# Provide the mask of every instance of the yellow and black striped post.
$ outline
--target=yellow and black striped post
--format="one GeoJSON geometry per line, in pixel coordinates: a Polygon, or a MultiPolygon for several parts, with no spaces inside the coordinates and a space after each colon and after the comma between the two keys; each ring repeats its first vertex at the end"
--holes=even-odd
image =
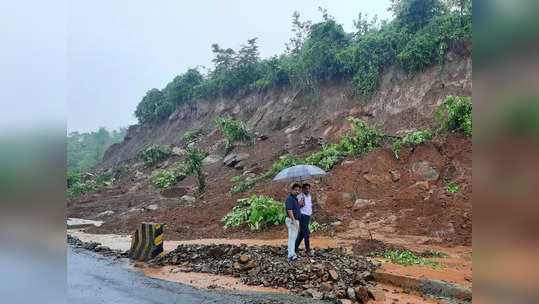
{"type": "Polygon", "coordinates": [[[131,248],[128,256],[132,259],[140,261],[147,261],[159,255],[163,255],[163,225],[155,223],[141,223],[139,227],[133,234],[131,240],[131,248]]]}

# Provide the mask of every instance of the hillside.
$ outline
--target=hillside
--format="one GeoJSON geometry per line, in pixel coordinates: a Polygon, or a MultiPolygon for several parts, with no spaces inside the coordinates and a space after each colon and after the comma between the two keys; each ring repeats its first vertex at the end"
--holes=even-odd
{"type": "MultiPolygon", "coordinates": [[[[268,170],[283,155],[307,156],[321,149],[323,145],[338,142],[342,135],[351,132],[352,124],[345,118],[356,117],[390,135],[402,135],[408,132],[427,128],[436,129],[441,123],[435,119],[434,111],[448,95],[472,96],[472,49],[471,40],[463,39],[450,46],[442,63],[433,64],[413,76],[396,64],[391,65],[381,74],[377,91],[370,98],[357,94],[350,81],[334,80],[321,82],[315,92],[287,86],[253,90],[240,90],[228,97],[206,97],[179,107],[165,120],[150,125],[142,124],[129,127],[123,142],[112,145],[105,153],[104,159],[92,170],[99,175],[107,172],[116,175],[116,183],[79,196],[68,197],[67,216],[105,220],[105,224],[92,231],[130,233],[140,221],[166,222],[166,237],[172,239],[216,238],[267,238],[282,237],[286,232],[283,226],[264,229],[260,232],[251,232],[247,226],[223,231],[221,218],[235,206],[237,200],[255,194],[264,194],[282,202],[288,192],[287,185],[264,179],[246,191],[229,196],[228,191],[236,184],[229,180],[236,175],[252,178],[268,170]],[[161,191],[150,183],[149,177],[156,168],[167,169],[183,164],[185,160],[184,149],[188,146],[201,147],[211,155],[203,161],[207,183],[206,192],[199,197],[196,192],[196,178],[187,177],[170,189],[161,191]],[[255,138],[253,145],[237,142],[228,150],[225,146],[225,137],[217,129],[215,121],[220,116],[246,122],[255,138]],[[139,160],[140,153],[152,144],[169,145],[174,153],[168,159],[149,167],[139,160]],[[235,168],[224,165],[223,160],[232,153],[245,153],[243,162],[235,168]],[[193,142],[184,138],[185,132],[199,130],[201,134],[193,142]]],[[[359,157],[349,157],[329,171],[326,177],[313,182],[313,190],[319,201],[315,216],[319,222],[330,225],[329,230],[316,232],[351,241],[374,234],[378,238],[404,244],[471,245],[472,203],[471,199],[472,139],[458,133],[444,133],[412,150],[403,149],[399,160],[393,158],[390,146],[386,145],[359,157]],[[445,190],[451,180],[461,187],[457,193],[449,193],[445,190]],[[368,200],[367,204],[356,203],[350,198],[368,200]]]]}

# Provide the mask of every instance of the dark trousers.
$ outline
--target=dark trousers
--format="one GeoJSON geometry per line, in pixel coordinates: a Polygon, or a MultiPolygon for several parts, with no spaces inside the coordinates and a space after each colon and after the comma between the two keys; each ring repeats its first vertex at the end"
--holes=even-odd
{"type": "Polygon", "coordinates": [[[299,222],[300,230],[296,239],[295,246],[296,253],[302,240],[304,240],[305,244],[306,251],[310,253],[310,249],[309,238],[310,234],[308,226],[309,226],[310,216],[302,214],[301,214],[299,218],[299,222]]]}

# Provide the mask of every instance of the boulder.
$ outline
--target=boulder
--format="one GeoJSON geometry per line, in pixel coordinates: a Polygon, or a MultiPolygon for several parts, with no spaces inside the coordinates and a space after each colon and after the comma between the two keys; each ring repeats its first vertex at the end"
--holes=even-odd
{"type": "Polygon", "coordinates": [[[217,155],[213,154],[211,154],[207,156],[202,160],[202,164],[205,165],[210,165],[219,162],[221,159],[221,157],[217,155]]]}
{"type": "Polygon", "coordinates": [[[349,299],[354,300],[356,299],[356,295],[354,289],[355,288],[349,287],[348,287],[346,291],[347,291],[347,295],[349,299]]]}
{"type": "Polygon", "coordinates": [[[371,200],[367,199],[357,199],[354,203],[353,207],[353,211],[357,211],[364,208],[369,207],[371,207],[375,205],[375,202],[371,200]]]}
{"type": "Polygon", "coordinates": [[[412,170],[416,176],[417,176],[423,180],[428,181],[434,181],[438,180],[439,176],[439,173],[437,167],[431,163],[427,161],[422,161],[412,165],[412,170]]]}
{"type": "Polygon", "coordinates": [[[337,272],[335,270],[331,269],[330,271],[329,269],[329,274],[334,281],[337,281],[339,277],[337,272]]]}
{"type": "Polygon", "coordinates": [[[367,303],[369,299],[369,296],[367,288],[364,286],[359,286],[354,288],[355,295],[357,299],[360,303],[367,303]]]}
{"type": "Polygon", "coordinates": [[[249,158],[249,154],[247,153],[229,153],[223,160],[223,164],[230,167],[235,167],[239,162],[247,160],[249,158]]]}
{"type": "Polygon", "coordinates": [[[189,203],[194,203],[196,200],[196,198],[192,196],[186,195],[185,195],[181,197],[181,199],[189,203]]]}
{"type": "Polygon", "coordinates": [[[394,182],[398,182],[396,181],[400,180],[400,172],[396,170],[391,170],[390,172],[392,181],[394,182]]]}
{"type": "Polygon", "coordinates": [[[382,287],[380,286],[377,286],[373,287],[369,287],[368,290],[369,295],[376,301],[378,302],[382,302],[386,300],[385,292],[384,292],[382,287]]]}
{"type": "Polygon", "coordinates": [[[244,264],[248,262],[249,261],[249,257],[245,255],[241,255],[239,259],[240,263],[244,264]]]}

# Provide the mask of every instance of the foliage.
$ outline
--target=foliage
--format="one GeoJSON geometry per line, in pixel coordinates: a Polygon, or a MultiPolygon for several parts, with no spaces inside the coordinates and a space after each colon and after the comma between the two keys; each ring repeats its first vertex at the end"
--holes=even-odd
{"type": "Polygon", "coordinates": [[[230,189],[229,194],[232,195],[242,192],[244,192],[253,187],[254,185],[255,184],[263,178],[263,176],[258,176],[254,178],[249,180],[242,181],[238,184],[234,186],[230,189]]]}
{"type": "Polygon", "coordinates": [[[459,190],[459,186],[452,181],[448,184],[447,191],[451,193],[455,193],[459,190]]]}
{"type": "Polygon", "coordinates": [[[241,176],[235,176],[231,178],[230,181],[231,182],[236,182],[240,180],[241,176]]]}
{"type": "Polygon", "coordinates": [[[156,164],[165,159],[171,155],[171,150],[169,146],[163,145],[151,145],[143,151],[140,155],[140,159],[145,162],[146,165],[151,166],[155,165],[156,164]]]}
{"type": "Polygon", "coordinates": [[[66,176],[67,182],[67,188],[71,188],[74,184],[81,181],[82,175],[79,173],[77,173],[67,172],[66,176]]]}
{"type": "Polygon", "coordinates": [[[286,216],[284,206],[281,202],[276,201],[263,195],[259,196],[254,195],[246,199],[241,199],[237,201],[238,205],[233,208],[232,211],[226,214],[221,221],[225,222],[224,229],[233,226],[240,226],[247,223],[252,230],[259,230],[263,227],[267,227],[269,225],[280,225],[284,224],[286,216]]]}
{"type": "Polygon", "coordinates": [[[455,96],[448,96],[444,101],[440,108],[437,109],[435,113],[438,119],[442,119],[442,123],[437,132],[441,132],[449,130],[462,132],[468,136],[472,136],[472,102],[470,98],[455,96]]]}
{"type": "Polygon", "coordinates": [[[234,120],[227,118],[218,117],[216,120],[216,123],[220,131],[225,135],[227,139],[226,143],[226,147],[229,148],[235,140],[246,141],[250,139],[250,137],[247,126],[243,122],[234,120]]]}
{"type": "Polygon", "coordinates": [[[348,135],[344,135],[339,143],[328,146],[324,146],[322,150],[313,154],[306,159],[307,163],[319,166],[328,172],[334,165],[342,160],[345,156],[362,155],[379,146],[383,143],[384,137],[381,132],[374,127],[371,127],[359,119],[351,117],[347,119],[352,122],[354,134],[353,136],[348,135]]]}
{"type": "Polygon", "coordinates": [[[86,133],[72,132],[67,136],[67,170],[68,174],[83,174],[89,171],[94,165],[103,160],[104,153],[111,145],[122,141],[126,133],[126,128],[122,128],[110,132],[102,127],[96,132],[90,132],[86,133]]]}
{"type": "Polygon", "coordinates": [[[197,149],[186,149],[187,164],[184,172],[187,175],[192,175],[196,176],[198,183],[198,193],[200,194],[204,193],[206,184],[205,181],[205,177],[204,173],[202,169],[202,160],[207,156],[207,152],[203,150],[197,149]]]}
{"type": "Polygon", "coordinates": [[[166,189],[170,187],[176,183],[177,179],[177,177],[175,173],[169,170],[156,170],[152,172],[150,179],[151,183],[155,186],[159,188],[163,188],[166,189]]]}
{"type": "Polygon", "coordinates": [[[316,23],[300,20],[300,14],[294,11],[292,25],[292,37],[286,45],[286,53],[265,59],[260,58],[256,37],[249,40],[238,49],[224,48],[215,43],[210,46],[214,56],[212,61],[213,66],[206,75],[201,75],[197,69],[190,69],[185,73],[178,76],[162,90],[154,89],[147,92],[137,107],[135,114],[141,124],[153,124],[169,117],[176,107],[195,103],[197,99],[218,96],[232,96],[237,93],[270,88],[278,86],[291,85],[304,89],[328,80],[352,80],[358,92],[366,96],[372,95],[377,89],[379,77],[388,66],[397,63],[411,75],[431,64],[437,59],[441,64],[445,54],[451,44],[459,39],[472,37],[472,6],[470,0],[393,0],[390,8],[395,18],[391,22],[383,21],[379,23],[376,17],[369,21],[361,13],[354,22],[355,30],[350,33],[345,32],[342,26],[324,9],[319,9],[322,14],[323,21],[316,23]]]}
{"type": "Polygon", "coordinates": [[[188,131],[184,133],[183,139],[188,142],[192,141],[198,137],[201,133],[201,130],[197,129],[189,131],[188,131]]]}
{"type": "Polygon", "coordinates": [[[399,155],[401,146],[404,145],[410,148],[413,148],[422,143],[432,138],[432,134],[430,128],[422,131],[414,131],[405,135],[401,138],[396,139],[393,143],[392,149],[394,157],[399,160],[399,155]]]}
{"type": "Polygon", "coordinates": [[[447,254],[443,253],[444,252],[429,249],[421,253],[421,256],[427,258],[435,257],[439,257],[442,258],[447,257],[447,254]]]}
{"type": "Polygon", "coordinates": [[[71,185],[68,185],[67,192],[69,196],[77,195],[81,195],[90,191],[98,189],[106,185],[114,184],[116,182],[116,178],[111,174],[103,174],[92,180],[89,180],[84,183],[80,180],[74,180],[72,175],[71,178],[71,185]]]}
{"type": "Polygon", "coordinates": [[[310,233],[312,233],[319,230],[327,230],[327,225],[323,224],[321,224],[315,220],[313,220],[309,222],[309,226],[308,226],[310,233]]]}
{"type": "Polygon", "coordinates": [[[383,257],[389,259],[394,263],[399,264],[404,266],[419,265],[429,265],[434,268],[438,266],[444,266],[438,261],[433,261],[429,260],[424,257],[418,256],[407,250],[389,250],[377,256],[383,257]]]}

